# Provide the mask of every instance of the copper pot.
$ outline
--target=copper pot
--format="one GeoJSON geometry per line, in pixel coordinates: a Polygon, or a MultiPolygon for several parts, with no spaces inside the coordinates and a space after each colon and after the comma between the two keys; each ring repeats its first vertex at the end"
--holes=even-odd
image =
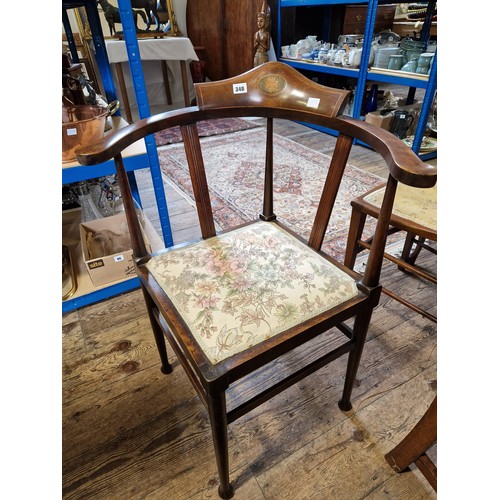
{"type": "Polygon", "coordinates": [[[119,101],[113,101],[107,107],[103,107],[94,105],[73,105],[63,104],[62,133],[62,162],[70,162],[76,160],[75,150],[79,147],[89,145],[103,137],[104,133],[106,118],[116,112],[119,106],[119,101]]]}

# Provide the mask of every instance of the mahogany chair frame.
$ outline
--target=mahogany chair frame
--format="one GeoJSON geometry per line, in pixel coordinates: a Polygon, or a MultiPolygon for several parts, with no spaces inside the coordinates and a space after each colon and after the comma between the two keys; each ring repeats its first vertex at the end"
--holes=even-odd
{"type": "Polygon", "coordinates": [[[378,304],[381,290],[379,278],[390,215],[398,182],[421,187],[433,187],[437,176],[435,168],[422,162],[405,144],[387,131],[353,118],[340,115],[349,97],[349,91],[330,88],[314,83],[289,66],[278,62],[269,62],[236,77],[220,81],[195,84],[197,105],[148,117],[117,131],[94,144],[78,151],[77,158],[82,165],[92,165],[114,158],[130,232],[135,261],[164,373],[172,372],[166,349],[166,338],[209,413],[219,477],[219,496],[230,499],[234,492],[229,476],[227,425],[310,374],[343,355],[348,354],[345,382],[339,406],[344,412],[351,409],[351,396],[373,309],[378,304]],[[144,266],[158,254],[148,254],[141,232],[121,154],[126,147],[144,137],[170,127],[180,126],[190,172],[203,240],[217,236],[196,123],[202,120],[246,116],[267,118],[265,181],[261,221],[276,223],[356,281],[358,275],[325,253],[321,249],[346,163],[354,140],[359,139],[382,155],[389,169],[387,188],[366,272],[358,284],[354,297],[306,321],[215,364],[211,363],[167,295],[144,266]],[[285,119],[313,124],[339,131],[335,148],[309,239],[302,239],[280,222],[273,209],[273,119],[285,119]],[[345,340],[342,345],[334,344],[329,350],[248,400],[228,410],[226,393],[231,385],[323,333],[334,327],[345,340]],[[354,322],[347,324],[349,318],[354,318],[354,322]]]}
{"type": "MultiPolygon", "coordinates": [[[[436,255],[438,250],[426,242],[430,241],[437,242],[437,230],[396,214],[392,212],[387,236],[400,232],[406,233],[405,241],[400,258],[384,251],[384,258],[396,265],[402,271],[416,276],[437,285],[437,277],[438,276],[415,264],[422,248],[436,255]]],[[[351,201],[352,210],[350,226],[345,254],[344,264],[353,270],[358,254],[364,250],[372,251],[373,237],[362,238],[367,216],[377,219],[380,215],[381,209],[368,201],[367,197],[385,186],[380,185],[351,201]]],[[[383,286],[382,292],[412,310],[435,323],[438,317],[383,286]]]]}

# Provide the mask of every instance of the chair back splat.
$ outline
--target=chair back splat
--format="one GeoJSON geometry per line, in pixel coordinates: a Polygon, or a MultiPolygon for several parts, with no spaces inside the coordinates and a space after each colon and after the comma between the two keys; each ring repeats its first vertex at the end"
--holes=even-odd
{"type": "Polygon", "coordinates": [[[379,278],[390,215],[398,182],[425,189],[436,184],[436,169],[424,163],[400,140],[387,131],[353,118],[341,115],[349,97],[348,91],[326,87],[313,82],[289,66],[279,62],[269,62],[238,76],[220,81],[195,84],[197,106],[159,114],[138,121],[77,152],[78,161],[84,165],[93,165],[114,158],[132,240],[136,267],[165,374],[171,371],[164,338],[168,342],[208,411],[212,429],[221,498],[231,498],[234,492],[229,475],[227,425],[310,374],[338,358],[347,355],[346,378],[338,406],[344,411],[351,410],[351,395],[373,310],[380,297],[379,278]],[[126,147],[148,135],[176,126],[181,129],[202,236],[201,240],[174,246],[148,255],[120,154],[126,147]],[[205,145],[200,144],[196,122],[229,117],[262,117],[267,119],[265,164],[257,166],[263,173],[262,213],[255,220],[217,234],[203,157],[205,145]],[[273,126],[276,119],[297,121],[337,130],[338,136],[310,234],[299,236],[282,222],[273,204],[273,126]],[[321,249],[354,139],[361,140],[382,156],[388,166],[388,183],[372,245],[367,272],[361,282],[357,274],[321,249]],[[263,390],[257,383],[253,394],[238,390],[242,383],[248,388],[254,374],[270,366],[276,374],[263,390]],[[314,342],[316,358],[301,359],[298,347],[314,342]],[[297,362],[285,363],[280,360],[294,356],[297,362]]]}

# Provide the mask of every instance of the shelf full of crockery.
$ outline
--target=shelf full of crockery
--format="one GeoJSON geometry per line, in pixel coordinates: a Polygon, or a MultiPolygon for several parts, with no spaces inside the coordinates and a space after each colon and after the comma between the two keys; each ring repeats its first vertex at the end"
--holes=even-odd
{"type": "MultiPolygon", "coordinates": [[[[425,75],[397,70],[389,70],[381,68],[372,67],[367,69],[367,79],[387,83],[404,86],[408,86],[425,89],[428,85],[429,75],[425,75]]],[[[325,63],[302,59],[297,59],[286,57],[280,57],[280,61],[288,64],[298,69],[354,78],[358,78],[360,72],[359,68],[355,69],[338,66],[333,66],[325,63]]]]}
{"type": "MultiPolygon", "coordinates": [[[[307,72],[309,77],[315,74],[331,75],[348,78],[354,80],[355,89],[349,114],[357,118],[364,119],[364,103],[365,89],[368,82],[389,84],[408,88],[406,104],[413,104],[416,89],[425,90],[411,148],[423,159],[429,159],[437,156],[437,149],[431,152],[423,151],[420,146],[425,138],[427,119],[433,104],[437,86],[437,51],[435,52],[429,71],[424,73],[395,70],[390,70],[373,63],[375,38],[374,31],[378,7],[386,2],[374,0],[357,1],[339,0],[278,0],[277,46],[281,49],[279,60],[302,71],[307,72]],[[356,3],[367,7],[366,20],[363,35],[358,35],[359,43],[354,43],[357,53],[357,64],[338,64],[332,59],[317,57],[311,58],[313,51],[309,54],[287,54],[293,43],[296,50],[301,42],[305,42],[311,38],[315,40],[325,40],[319,44],[334,46],[337,42],[332,35],[335,17],[335,9],[339,6],[356,3]],[[313,33],[304,39],[292,40],[293,32],[304,32],[304,26],[313,33]],[[286,15],[291,8],[296,8],[292,16],[286,15]]],[[[430,1],[427,8],[429,22],[425,22],[421,32],[421,41],[414,41],[415,45],[421,43],[426,47],[429,40],[430,13],[434,11],[436,1],[430,1]]],[[[334,133],[327,129],[323,129],[327,133],[334,133]]],[[[341,35],[347,37],[351,35],[341,35]]]]}

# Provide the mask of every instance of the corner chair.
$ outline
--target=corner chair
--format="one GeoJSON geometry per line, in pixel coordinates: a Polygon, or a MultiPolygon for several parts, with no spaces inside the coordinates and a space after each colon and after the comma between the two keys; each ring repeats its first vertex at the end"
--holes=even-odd
{"type": "Polygon", "coordinates": [[[340,116],[349,98],[348,91],[323,86],[311,81],[289,66],[279,62],[268,62],[234,78],[195,84],[197,106],[159,114],[138,121],[79,151],[76,158],[83,165],[91,165],[114,158],[131,237],[135,261],[164,373],[172,372],[165,339],[175,354],[206,408],[210,419],[219,478],[219,496],[230,499],[235,492],[230,481],[227,425],[320,368],[341,357],[347,356],[345,382],[339,404],[341,411],[351,411],[351,396],[373,310],[378,304],[381,291],[379,278],[390,215],[398,182],[424,188],[434,186],[437,176],[435,168],[422,162],[405,144],[387,131],[348,116],[340,116]],[[173,126],[180,126],[190,172],[202,236],[201,240],[182,244],[151,254],[146,250],[121,154],[126,147],[145,136],[173,126]],[[262,213],[257,220],[217,234],[215,226],[197,126],[198,121],[228,117],[265,117],[267,122],[266,163],[256,167],[264,170],[262,213]],[[310,234],[305,239],[288,229],[273,209],[273,123],[275,119],[293,120],[337,130],[336,143],[310,234]],[[360,282],[357,274],[321,250],[322,244],[352,145],[357,138],[382,155],[388,166],[388,180],[366,271],[360,282]],[[242,380],[250,380],[252,374],[323,334],[332,341],[328,349],[317,353],[316,359],[303,359],[301,366],[243,402],[226,399],[242,380]]]}

